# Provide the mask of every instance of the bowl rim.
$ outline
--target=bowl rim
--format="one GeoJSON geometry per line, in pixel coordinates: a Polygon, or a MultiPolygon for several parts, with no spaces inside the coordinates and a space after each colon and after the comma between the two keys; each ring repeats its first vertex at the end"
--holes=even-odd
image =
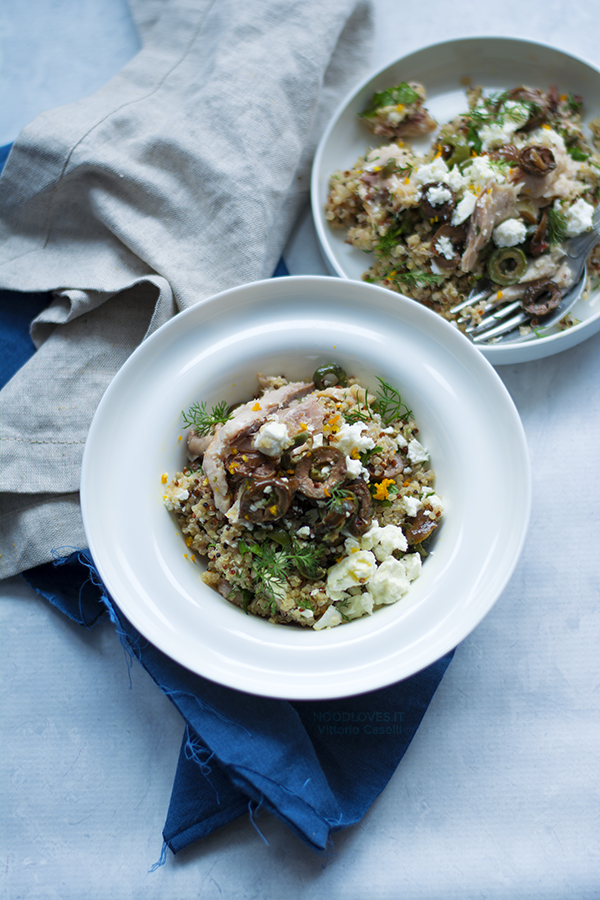
{"type": "MultiPolygon", "coordinates": [[[[251,687],[235,678],[224,681],[174,655],[169,643],[165,645],[160,635],[148,633],[142,620],[125,604],[123,612],[140,632],[174,660],[202,676],[232,688],[255,694],[283,699],[329,699],[355,695],[379,688],[415,674],[451,650],[478,625],[500,597],[519,560],[527,532],[531,508],[531,472],[525,434],[515,405],[502,381],[493,368],[460,333],[435,313],[409,300],[402,300],[408,314],[418,321],[425,321],[441,340],[450,342],[458,353],[465,353],[475,369],[488,378],[502,397],[517,439],[516,453],[520,455],[526,488],[522,506],[523,514],[518,522],[519,536],[509,565],[496,580],[498,585],[493,597],[488,597],[485,605],[463,623],[463,628],[453,632],[451,641],[447,640],[433,658],[428,658],[422,665],[396,677],[376,680],[358,688],[322,687],[318,690],[301,685],[280,689],[279,685],[251,687]]],[[[91,451],[97,434],[106,424],[104,420],[114,398],[118,398],[121,383],[129,372],[134,376],[138,361],[151,354],[166,333],[186,330],[189,321],[205,318],[226,298],[235,300],[240,308],[245,306],[245,295],[250,290],[256,293],[274,292],[286,285],[289,290],[310,291],[321,286],[340,295],[348,290],[348,282],[322,275],[303,275],[261,281],[231,288],[181,312],[163,325],[137,348],[123,366],[105,393],[93,419],[84,453],[81,482],[82,514],[93,558],[102,579],[118,606],[123,606],[123,597],[102,554],[96,556],[97,542],[92,509],[87,501],[94,472],[91,451]]],[[[379,296],[383,304],[389,304],[390,292],[378,286],[353,281],[351,291],[358,294],[368,292],[379,296]]],[[[430,330],[424,331],[427,340],[431,339],[430,330]]],[[[324,632],[312,632],[320,637],[324,632]]]]}

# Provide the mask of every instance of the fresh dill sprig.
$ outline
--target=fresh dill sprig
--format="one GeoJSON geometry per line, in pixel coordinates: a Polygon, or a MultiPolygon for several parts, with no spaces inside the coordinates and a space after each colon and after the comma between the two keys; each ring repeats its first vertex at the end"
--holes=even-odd
{"type": "Polygon", "coordinates": [[[330,497],[326,501],[324,504],[324,509],[329,509],[336,503],[353,495],[352,491],[346,488],[336,486],[331,491],[330,497]]]}
{"type": "Polygon", "coordinates": [[[407,229],[407,224],[396,220],[392,219],[390,226],[385,234],[379,238],[374,251],[376,255],[387,255],[399,242],[401,237],[407,229]]]}
{"type": "Polygon", "coordinates": [[[227,414],[228,405],[226,401],[221,401],[212,408],[211,413],[207,412],[206,402],[197,403],[192,405],[186,414],[183,410],[182,415],[184,424],[186,428],[191,428],[200,436],[204,436],[208,434],[213,426],[227,422],[232,416],[227,414]]]}
{"type": "Polygon", "coordinates": [[[376,376],[379,384],[375,405],[377,411],[386,425],[398,420],[406,421],[412,416],[412,412],[403,401],[398,391],[390,385],[383,378],[376,376]]]}
{"type": "Polygon", "coordinates": [[[293,535],[287,547],[275,546],[268,540],[263,543],[246,544],[242,539],[238,543],[238,548],[242,556],[249,551],[253,556],[253,576],[255,580],[255,589],[271,606],[273,613],[277,609],[272,607],[277,601],[287,577],[294,569],[309,580],[316,580],[321,574],[321,563],[328,549],[324,546],[300,543],[293,535]]]}
{"type": "Polygon", "coordinates": [[[357,422],[364,422],[371,421],[373,417],[368,397],[368,387],[365,391],[364,405],[359,403],[354,407],[344,413],[344,417],[348,423],[353,424],[357,422]]]}
{"type": "Polygon", "coordinates": [[[548,212],[547,229],[548,240],[550,244],[559,244],[566,239],[567,232],[567,223],[566,216],[561,212],[551,207],[548,212]]]}
{"type": "Polygon", "coordinates": [[[439,284],[444,280],[443,276],[432,273],[426,273],[419,270],[400,272],[393,271],[385,273],[385,277],[397,283],[399,281],[408,285],[419,287],[423,285],[435,285],[439,284]]]}

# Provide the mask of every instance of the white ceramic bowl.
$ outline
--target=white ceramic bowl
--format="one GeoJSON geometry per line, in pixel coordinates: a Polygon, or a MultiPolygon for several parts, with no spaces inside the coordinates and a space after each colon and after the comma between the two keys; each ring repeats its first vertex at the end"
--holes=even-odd
{"type": "MultiPolygon", "coordinates": [[[[358,280],[370,264],[368,255],[345,243],[345,231],[331,229],[325,219],[324,210],[330,177],[334,171],[351,167],[366,148],[386,142],[373,135],[358,117],[373,93],[405,80],[422,82],[427,90],[427,106],[438,122],[444,123],[466,109],[465,84],[480,85],[487,91],[500,91],[522,84],[545,89],[556,83],[560,90],[582,95],[585,101],[585,123],[600,115],[600,69],[549,46],[511,38],[480,37],[455,40],[434,45],[415,52],[370,75],[346,98],[332,118],[319,144],[314,160],[311,187],[313,217],[318,238],[327,268],[333,275],[358,280]]],[[[581,323],[563,332],[555,331],[546,337],[512,345],[480,346],[481,352],[495,365],[529,361],[547,356],[574,346],[600,330],[600,289],[590,299],[578,301],[571,314],[581,323]]],[[[412,144],[424,153],[433,142],[431,137],[412,144]]]]}
{"type": "Polygon", "coordinates": [[[81,490],[83,515],[91,552],[108,590],[127,617],[144,636],[182,665],[219,683],[256,694],[293,699],[329,698],[353,695],[384,686],[414,674],[453,648],[478,624],[499,597],[516,564],[526,532],[530,506],[530,473],[525,437],[516,409],[494,369],[460,333],[430,310],[378,287],[320,275],[271,279],[226,291],[174,317],[136,350],[111,383],[95,415],[84,454],[81,490]],[[310,378],[317,365],[334,359],[375,389],[378,374],[395,386],[413,411],[437,474],[436,488],[445,503],[445,516],[432,554],[405,599],[370,616],[321,632],[279,625],[247,615],[203,584],[198,563],[192,564],[175,521],[162,504],[161,474],[182,469],[185,454],[180,412],[199,400],[232,402],[250,398],[256,387],[256,373],[282,373],[293,379],[310,378]]]}

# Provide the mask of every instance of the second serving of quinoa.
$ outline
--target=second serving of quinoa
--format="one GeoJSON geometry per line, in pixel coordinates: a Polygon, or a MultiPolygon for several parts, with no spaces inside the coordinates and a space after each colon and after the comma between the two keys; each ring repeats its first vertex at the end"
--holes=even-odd
{"type": "MultiPolygon", "coordinates": [[[[486,282],[491,301],[518,301],[539,327],[572,285],[572,273],[565,263],[566,241],[591,229],[593,212],[600,203],[600,118],[591,122],[587,131],[582,122],[584,98],[551,87],[546,90],[522,86],[487,95],[479,88],[468,89],[464,113],[439,126],[427,110],[425,89],[418,83],[403,83],[376,94],[359,118],[376,136],[374,143],[349,169],[332,172],[324,215],[332,228],[344,229],[347,243],[373,256],[362,278],[417,300],[461,327],[481,320],[485,300],[456,313],[453,308],[467,300],[470,291],[486,282]],[[431,150],[421,155],[412,140],[431,134],[431,150]]],[[[600,244],[590,253],[585,298],[600,282],[600,244]]],[[[574,324],[566,317],[559,328],[574,324]]]]}
{"type": "Polygon", "coordinates": [[[299,625],[321,630],[373,613],[377,608],[400,601],[420,573],[428,542],[441,521],[442,503],[434,488],[434,474],[427,449],[419,442],[416,422],[396,389],[380,377],[373,393],[334,363],[322,365],[308,382],[289,382],[282,376],[259,376],[256,397],[229,410],[225,401],[208,410],[205,403],[196,404],[183,416],[187,431],[188,464],[172,478],[162,475],[164,504],[176,517],[187,547],[186,555],[191,564],[202,558],[207,567],[202,576],[205,583],[248,613],[267,618],[274,623],[299,625]]]}

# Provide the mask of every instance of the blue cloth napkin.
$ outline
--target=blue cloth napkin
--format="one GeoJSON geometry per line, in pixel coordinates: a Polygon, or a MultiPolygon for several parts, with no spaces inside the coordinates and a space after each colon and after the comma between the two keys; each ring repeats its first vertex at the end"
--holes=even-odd
{"type": "MultiPolygon", "coordinates": [[[[358,822],[389,781],[409,745],[453,654],[449,654],[414,677],[381,690],[339,700],[312,702],[290,702],[253,696],[215,684],[184,669],[153,646],[129,623],[103,585],[88,550],[84,548],[23,573],[27,583],[69,617],[89,629],[108,614],[126,650],[140,662],[181,713],[186,725],[163,835],[165,843],[174,853],[240,816],[265,809],[283,820],[303,841],[315,850],[325,851],[333,833],[358,822]]],[[[50,301],[50,294],[0,293],[0,388],[36,350],[28,334],[30,319],[50,301]]],[[[288,274],[282,260],[275,275],[288,274]]]]}

